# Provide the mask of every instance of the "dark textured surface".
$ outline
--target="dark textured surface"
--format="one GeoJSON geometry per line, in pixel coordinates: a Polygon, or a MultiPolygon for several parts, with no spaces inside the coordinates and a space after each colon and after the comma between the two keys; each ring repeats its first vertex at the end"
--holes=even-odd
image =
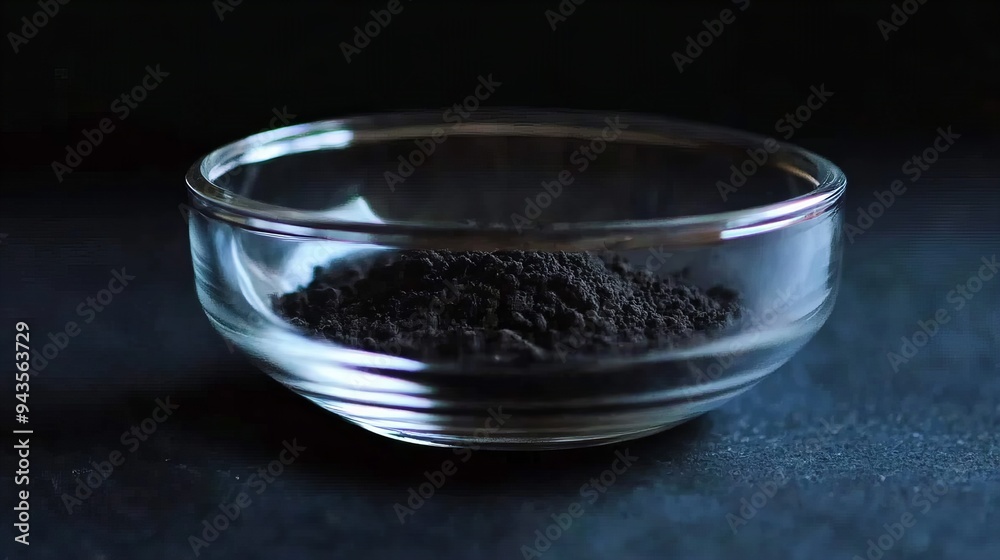
{"type": "MultiPolygon", "coordinates": [[[[202,521],[246,492],[252,502],[199,558],[427,558],[512,559],[574,501],[585,511],[545,554],[543,559],[637,558],[852,558],[909,512],[914,521],[883,557],[929,560],[997,558],[1000,548],[1000,277],[991,279],[960,310],[948,295],[998,252],[998,210],[996,146],[968,141],[956,147],[845,249],[843,280],[836,307],[826,326],[799,354],[754,389],[714,412],[673,431],[617,447],[538,453],[474,452],[427,502],[401,525],[393,508],[454,453],[393,442],[355,428],[278,386],[233,354],[212,330],[196,301],[185,225],[176,210],[180,167],[166,174],[78,175],[79,186],[54,207],[44,192],[8,196],[0,211],[7,237],[0,247],[0,313],[12,338],[14,318],[27,321],[40,338],[76,320],[82,331],[33,379],[32,524],[30,555],[5,543],[0,548],[13,559],[190,558],[189,536],[202,532],[202,521]],[[126,460],[89,499],[67,513],[60,496],[73,490],[77,473],[118,449],[126,460]],[[123,266],[136,279],[88,324],[75,310],[123,266]],[[951,319],[896,372],[887,357],[941,308],[951,319]],[[179,408],[133,451],[120,437],[168,396],[179,408]],[[618,448],[639,459],[591,504],[580,488],[612,466],[618,448]],[[262,491],[258,469],[279,458],[285,440],[307,448],[262,491]],[[141,213],[89,194],[95,184],[127,198],[140,183],[146,191],[141,213]],[[741,508],[771,482],[777,488],[743,525],[741,508]]],[[[899,175],[899,166],[919,145],[914,139],[890,145],[807,144],[841,164],[851,180],[847,220],[899,175]]],[[[9,513],[13,461],[4,450],[0,497],[9,513]]],[[[50,176],[12,178],[25,187],[49,185],[50,176]]]]}
{"type": "Polygon", "coordinates": [[[620,256],[599,256],[583,253],[408,251],[358,266],[316,271],[312,282],[298,291],[275,298],[275,309],[295,325],[349,347],[412,358],[443,359],[480,354],[523,363],[563,360],[569,352],[587,355],[633,352],[668,346],[695,333],[722,328],[740,315],[735,292],[717,286],[705,292],[677,277],[662,279],[641,267],[635,268],[620,256]]]}

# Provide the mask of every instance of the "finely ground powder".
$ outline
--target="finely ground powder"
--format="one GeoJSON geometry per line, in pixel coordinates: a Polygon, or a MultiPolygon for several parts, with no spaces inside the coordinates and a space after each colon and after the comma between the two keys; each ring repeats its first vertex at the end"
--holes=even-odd
{"type": "Polygon", "coordinates": [[[405,251],[376,261],[363,272],[355,269],[316,269],[313,281],[298,291],[273,298],[275,310],[293,324],[347,347],[425,360],[453,359],[475,355],[518,362],[542,362],[564,360],[571,356],[617,355],[668,347],[695,335],[727,326],[741,314],[736,292],[719,287],[703,291],[678,277],[661,278],[645,269],[632,266],[621,257],[565,252],[455,252],[449,251],[405,251]]]}

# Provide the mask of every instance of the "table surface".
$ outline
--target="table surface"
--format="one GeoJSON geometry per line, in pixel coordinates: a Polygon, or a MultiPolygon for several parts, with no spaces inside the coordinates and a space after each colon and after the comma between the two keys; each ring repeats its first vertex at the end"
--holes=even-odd
{"type": "MultiPolygon", "coordinates": [[[[750,391],[714,412],[667,433],[615,446],[556,452],[477,452],[401,525],[393,508],[454,453],[395,442],[354,427],[289,392],[231,352],[210,326],[196,301],[186,229],[178,210],[184,166],[129,174],[76,174],[54,195],[51,175],[18,175],[0,208],[0,315],[10,324],[26,320],[38,341],[75,320],[81,330],[31,381],[31,549],[12,544],[13,530],[0,549],[12,559],[194,558],[189,537],[202,534],[202,522],[245,494],[250,500],[237,519],[197,553],[203,558],[524,558],[538,535],[576,501],[584,511],[540,556],[548,560],[596,558],[867,558],[972,559],[1000,557],[1000,275],[959,308],[953,289],[978,274],[982,258],[993,259],[1000,239],[1000,166],[994,145],[962,142],[913,184],[900,170],[921,139],[861,149],[844,143],[810,144],[842,165],[851,180],[847,220],[898,177],[909,187],[863,234],[846,245],[842,283],[835,311],[822,331],[793,359],[750,391]],[[894,368],[887,355],[943,308],[950,319],[912,358],[894,368]],[[88,322],[76,309],[122,269],[136,278],[88,322]],[[89,498],[68,505],[64,500],[93,466],[118,452],[119,464],[89,498]],[[618,450],[638,458],[603,493],[581,498],[580,487],[612,466],[618,450]],[[158,398],[177,406],[144,442],[121,435],[153,414],[158,398]],[[256,472],[281,456],[284,441],[294,441],[306,449],[267,484],[256,472]]],[[[14,461],[5,444],[2,487],[10,505],[14,461]]]]}

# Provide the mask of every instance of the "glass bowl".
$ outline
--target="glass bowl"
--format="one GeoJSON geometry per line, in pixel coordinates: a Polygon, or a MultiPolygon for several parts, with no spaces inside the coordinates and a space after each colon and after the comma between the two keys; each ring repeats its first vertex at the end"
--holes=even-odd
{"type": "Polygon", "coordinates": [[[721,405],[751,387],[792,357],[824,324],[835,301],[841,265],[843,173],[829,161],[796,147],[743,132],[644,115],[588,112],[481,109],[472,113],[397,113],[300,124],[256,134],[216,150],[196,163],[187,175],[191,204],[189,228],[198,297],[213,326],[268,374],[307,399],[374,433],[413,443],[479,449],[548,449],[608,444],[660,432],[721,405]],[[629,351],[573,350],[528,363],[499,354],[465,353],[448,357],[350,347],[310,333],[276,311],[275,298],[306,286],[321,271],[352,271],[358,275],[412,250],[616,254],[661,279],[678,277],[704,291],[718,285],[736,291],[741,311],[723,327],[694,333],[665,345],[629,351]]]}

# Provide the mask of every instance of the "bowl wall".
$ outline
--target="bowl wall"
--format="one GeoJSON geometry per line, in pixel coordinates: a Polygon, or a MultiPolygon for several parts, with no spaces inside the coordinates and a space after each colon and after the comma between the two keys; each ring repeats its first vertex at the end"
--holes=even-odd
{"type": "Polygon", "coordinates": [[[427,118],[384,117],[295,127],[269,132],[209,156],[199,170],[221,188],[223,202],[234,199],[247,208],[245,215],[214,204],[195,192],[189,222],[198,296],[213,325],[268,373],[308,399],[372,431],[411,442],[472,448],[541,449],[610,443],[664,430],[724,403],[782,365],[823,325],[835,300],[841,264],[841,183],[823,204],[799,202],[840,173],[820,158],[746,135],[634,116],[552,115],[532,119],[508,113],[492,122],[471,122],[452,129],[427,118]],[[310,281],[316,268],[352,267],[364,271],[373,258],[417,248],[456,250],[611,251],[662,277],[683,272],[688,281],[704,289],[719,285],[738,291],[746,312],[735,325],[676,346],[635,355],[603,357],[569,350],[553,362],[523,367],[482,355],[440,363],[350,349],[305,334],[273,313],[271,297],[299,289],[310,281]]]}

